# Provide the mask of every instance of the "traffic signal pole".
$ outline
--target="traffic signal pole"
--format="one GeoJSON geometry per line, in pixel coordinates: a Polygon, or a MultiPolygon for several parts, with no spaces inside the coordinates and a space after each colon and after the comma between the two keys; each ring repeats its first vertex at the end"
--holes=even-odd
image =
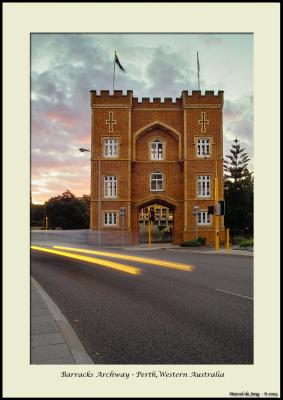
{"type": "MultiPolygon", "coordinates": [[[[215,251],[218,252],[219,250],[219,219],[218,214],[217,216],[215,212],[214,214],[214,218],[215,224],[214,222],[215,228],[215,251]]],[[[219,195],[218,190],[219,185],[218,180],[217,163],[217,159],[215,162],[215,203],[215,211],[217,208],[219,195]]]]}
{"type": "Polygon", "coordinates": [[[46,215],[45,220],[45,228],[46,236],[45,234],[46,238],[46,242],[47,241],[47,237],[48,223],[48,218],[46,215]]]}

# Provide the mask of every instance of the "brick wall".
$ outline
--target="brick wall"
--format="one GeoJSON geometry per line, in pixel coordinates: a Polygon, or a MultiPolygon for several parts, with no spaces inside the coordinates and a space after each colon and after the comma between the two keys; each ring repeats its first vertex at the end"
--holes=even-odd
{"type": "MultiPolygon", "coordinates": [[[[205,211],[208,205],[214,204],[214,180],[217,172],[219,180],[219,199],[223,199],[223,141],[222,120],[223,92],[215,93],[207,90],[203,96],[200,91],[193,91],[190,96],[187,91],[183,91],[181,97],[175,100],[155,98],[151,102],[147,97],[140,100],[134,98],[131,90],[125,94],[121,91],[115,91],[113,95],[106,91],[91,91],[92,123],[92,161],[91,190],[91,228],[95,230],[98,226],[98,211],[99,205],[98,182],[99,162],[101,179],[100,194],[101,198],[100,207],[101,214],[100,225],[101,231],[121,233],[121,218],[117,214],[117,225],[113,227],[104,227],[103,216],[106,211],[119,211],[120,207],[125,207],[127,211],[125,229],[128,233],[127,240],[133,243],[138,243],[139,237],[138,213],[141,208],[154,203],[161,203],[174,210],[174,219],[173,242],[178,243],[195,237],[196,228],[193,207],[197,205],[205,211]],[[103,180],[104,175],[116,175],[118,184],[117,198],[113,199],[104,199],[103,180]],[[156,138],[165,142],[165,161],[151,161],[149,142],[156,138]],[[211,197],[203,199],[198,198],[197,189],[197,175],[207,175],[211,177],[211,197]],[[103,156],[103,140],[110,137],[118,140],[119,150],[117,158],[108,159],[103,156]],[[196,157],[196,142],[198,138],[209,138],[211,142],[211,155],[206,159],[196,157]],[[162,172],[164,176],[164,191],[150,191],[150,174],[154,171],[162,172]]],[[[198,226],[199,235],[207,237],[210,244],[214,241],[213,220],[210,226],[198,226]]],[[[224,239],[223,217],[220,217],[220,238],[224,239]]]]}

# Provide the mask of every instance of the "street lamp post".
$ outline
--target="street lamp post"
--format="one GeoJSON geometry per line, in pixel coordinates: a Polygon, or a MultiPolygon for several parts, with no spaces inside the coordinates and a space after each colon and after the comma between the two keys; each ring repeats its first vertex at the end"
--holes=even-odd
{"type": "MultiPolygon", "coordinates": [[[[101,160],[98,154],[98,245],[101,246],[101,160]]],[[[79,151],[82,152],[91,152],[91,150],[83,148],[79,148],[79,151]]]]}

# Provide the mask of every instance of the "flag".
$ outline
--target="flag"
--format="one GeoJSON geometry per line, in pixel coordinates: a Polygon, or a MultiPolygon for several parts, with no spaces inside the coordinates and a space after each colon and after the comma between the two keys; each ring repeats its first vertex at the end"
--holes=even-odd
{"type": "Polygon", "coordinates": [[[123,72],[127,72],[126,71],[121,64],[115,51],[115,62],[123,72]]]}
{"type": "Polygon", "coordinates": [[[197,53],[197,68],[198,82],[198,90],[200,90],[200,82],[199,78],[200,68],[199,62],[198,51],[197,53]]]}

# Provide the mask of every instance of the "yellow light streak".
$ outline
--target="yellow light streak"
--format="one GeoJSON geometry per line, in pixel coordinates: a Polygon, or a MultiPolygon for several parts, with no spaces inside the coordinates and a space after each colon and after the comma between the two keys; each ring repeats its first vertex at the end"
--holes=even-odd
{"type": "Polygon", "coordinates": [[[150,264],[156,265],[168,268],[180,269],[181,270],[187,271],[191,271],[193,270],[193,266],[188,264],[174,263],[176,262],[165,261],[153,259],[134,256],[125,255],[117,253],[111,253],[91,250],[79,248],[75,248],[60,246],[52,246],[55,248],[80,252],[82,253],[98,255],[107,257],[133,261],[150,264]]]}
{"type": "Polygon", "coordinates": [[[141,273],[141,269],[134,267],[126,265],[124,265],[114,262],[86,256],[55,250],[37,246],[31,246],[31,249],[62,256],[90,263],[96,264],[125,272],[129,273],[130,274],[137,275],[141,273]]]}

